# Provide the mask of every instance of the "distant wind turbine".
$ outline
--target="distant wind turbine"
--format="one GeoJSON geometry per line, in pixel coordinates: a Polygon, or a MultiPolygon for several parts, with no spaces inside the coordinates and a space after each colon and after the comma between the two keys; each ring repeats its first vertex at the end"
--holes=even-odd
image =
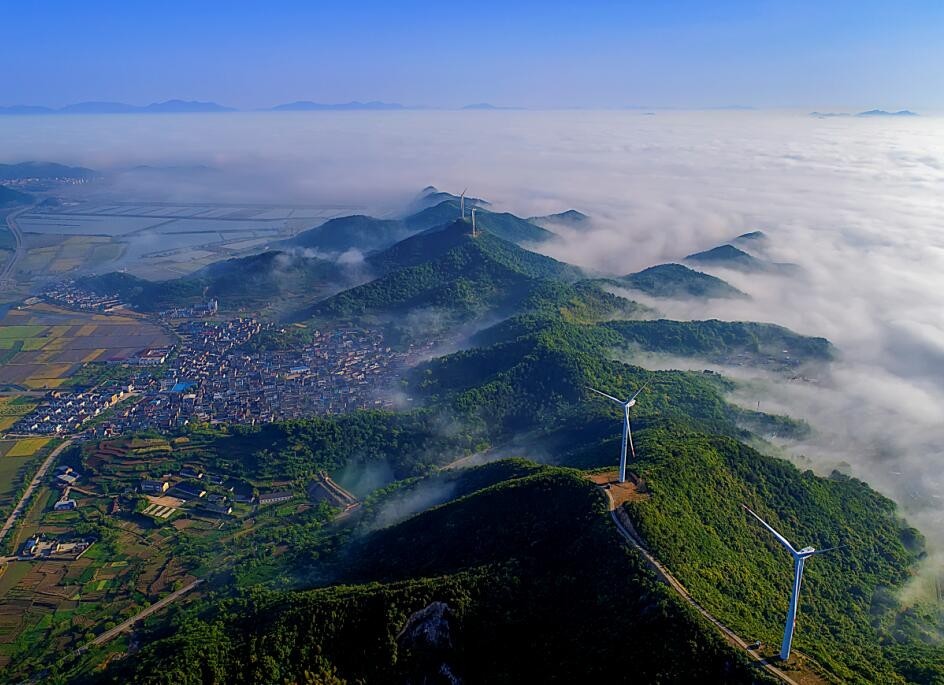
{"type": "Polygon", "coordinates": [[[835,547],[817,550],[812,547],[806,547],[798,551],[793,547],[789,541],[744,504],[741,506],[755,518],[790,552],[794,559],[794,579],[788,612],[785,625],[780,655],[781,660],[786,661],[790,655],[793,636],[795,628],[799,594],[805,561],[814,555],[834,550],[840,547],[835,547]]]}
{"type": "Polygon", "coordinates": [[[464,221],[465,215],[464,210],[464,206],[465,196],[468,188],[465,188],[460,195],[460,216],[464,221]]]}
{"type": "Polygon", "coordinates": [[[613,401],[621,405],[624,411],[624,417],[622,441],[618,480],[620,483],[625,482],[626,467],[627,459],[627,445],[635,461],[635,454],[632,441],[630,419],[630,408],[636,404],[636,399],[649,383],[646,383],[641,387],[626,401],[620,400],[612,396],[590,387],[587,388],[595,393],[613,401]]]}
{"type": "Polygon", "coordinates": [[[475,217],[476,210],[474,206],[471,209],[472,235],[473,238],[477,237],[475,217]]]}

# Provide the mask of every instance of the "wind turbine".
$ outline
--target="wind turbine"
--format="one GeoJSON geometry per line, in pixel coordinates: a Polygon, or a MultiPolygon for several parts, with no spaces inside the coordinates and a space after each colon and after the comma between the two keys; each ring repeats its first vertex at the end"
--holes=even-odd
{"type": "Polygon", "coordinates": [[[590,387],[587,388],[595,393],[613,401],[621,405],[624,411],[624,420],[618,482],[625,482],[626,467],[627,459],[627,444],[635,461],[635,453],[632,441],[630,419],[630,408],[636,404],[636,399],[649,383],[646,383],[641,387],[626,401],[620,400],[612,396],[590,387]]]}
{"type": "Polygon", "coordinates": [[[477,236],[475,218],[475,214],[476,210],[474,206],[471,209],[472,232],[472,238],[478,237],[477,236]]]}
{"type": "Polygon", "coordinates": [[[465,217],[464,208],[464,201],[467,190],[467,188],[465,188],[460,195],[460,216],[463,221],[465,217]]]}
{"type": "Polygon", "coordinates": [[[789,658],[795,626],[799,594],[805,561],[812,556],[836,549],[835,547],[817,550],[809,546],[798,551],[791,545],[789,541],[743,503],[742,507],[761,523],[791,554],[794,560],[794,579],[789,607],[785,625],[780,655],[781,660],[785,661],[789,658]]]}

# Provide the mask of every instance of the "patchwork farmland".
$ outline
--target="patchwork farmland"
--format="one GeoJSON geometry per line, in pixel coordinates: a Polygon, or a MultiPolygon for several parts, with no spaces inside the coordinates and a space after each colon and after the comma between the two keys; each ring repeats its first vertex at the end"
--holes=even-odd
{"type": "MultiPolygon", "coordinates": [[[[146,347],[162,347],[172,343],[172,338],[157,325],[134,315],[116,314],[97,314],[71,311],[43,303],[10,310],[0,320],[0,387],[15,390],[40,390],[57,388],[84,363],[94,361],[125,361],[146,347]]],[[[7,416],[0,412],[0,421],[7,416]]]]}

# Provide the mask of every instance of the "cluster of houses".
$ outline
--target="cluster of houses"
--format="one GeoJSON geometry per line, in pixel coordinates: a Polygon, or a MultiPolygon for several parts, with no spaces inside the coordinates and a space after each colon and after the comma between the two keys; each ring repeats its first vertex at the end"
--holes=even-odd
{"type": "Polygon", "coordinates": [[[18,557],[22,560],[51,559],[61,559],[74,560],[79,558],[92,546],[93,542],[84,540],[62,541],[52,538],[48,538],[40,532],[26,541],[20,551],[18,557]]]}
{"type": "Polygon", "coordinates": [[[84,423],[112,407],[130,394],[134,389],[133,385],[126,385],[107,392],[81,392],[51,391],[34,410],[17,421],[12,428],[12,432],[45,435],[74,432],[80,429],[84,423]]]}
{"type": "Polygon", "coordinates": [[[253,319],[236,319],[224,322],[188,321],[175,328],[181,339],[174,356],[162,361],[161,376],[146,387],[139,387],[140,401],[113,414],[100,428],[101,436],[113,435],[136,430],[172,430],[193,421],[212,423],[252,424],[324,414],[344,413],[355,409],[389,407],[394,394],[389,391],[403,369],[421,350],[396,351],[386,344],[381,331],[346,328],[327,332],[313,331],[311,342],[293,350],[248,352],[242,346],[261,331],[273,329],[271,324],[261,324],[253,319]]]}
{"type": "Polygon", "coordinates": [[[200,318],[213,316],[218,313],[219,305],[218,300],[214,299],[210,299],[203,302],[187,307],[174,308],[160,312],[159,317],[163,319],[181,319],[200,318]]]}
{"type": "Polygon", "coordinates": [[[65,281],[48,286],[42,293],[43,298],[53,303],[76,309],[91,311],[110,311],[125,306],[116,294],[97,294],[76,285],[75,281],[65,281]]]}
{"type": "Polygon", "coordinates": [[[392,394],[384,391],[401,370],[404,355],[387,346],[380,332],[355,329],[340,329],[329,332],[314,332],[312,342],[294,350],[233,354],[226,357],[216,373],[206,378],[184,398],[186,411],[199,420],[250,424],[322,414],[342,413],[361,408],[389,406],[392,394]]]}
{"type": "Polygon", "coordinates": [[[233,504],[257,504],[261,506],[287,501],[296,497],[296,492],[288,490],[262,493],[256,497],[244,484],[236,483],[219,474],[205,473],[198,468],[188,466],[181,469],[175,479],[169,474],[159,478],[145,478],[139,484],[140,493],[156,498],[166,496],[193,503],[199,511],[225,517],[232,513],[233,504]]]}

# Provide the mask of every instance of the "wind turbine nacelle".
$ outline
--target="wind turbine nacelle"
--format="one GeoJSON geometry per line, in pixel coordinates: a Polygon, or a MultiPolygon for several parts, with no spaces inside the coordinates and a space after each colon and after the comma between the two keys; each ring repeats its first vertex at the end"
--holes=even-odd
{"type": "Polygon", "coordinates": [[[799,554],[807,556],[812,554],[816,552],[815,548],[809,546],[804,548],[799,551],[799,554]]]}
{"type": "Polygon", "coordinates": [[[628,408],[632,407],[636,404],[636,400],[635,399],[631,399],[626,403],[626,407],[628,408]]]}

